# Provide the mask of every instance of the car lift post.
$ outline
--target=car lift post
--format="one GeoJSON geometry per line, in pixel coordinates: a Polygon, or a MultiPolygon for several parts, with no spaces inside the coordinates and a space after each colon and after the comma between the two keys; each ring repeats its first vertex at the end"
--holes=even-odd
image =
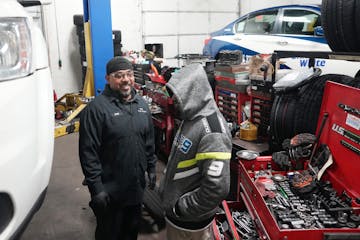
{"type": "MultiPolygon", "coordinates": [[[[105,84],[105,73],[106,75],[105,67],[107,62],[114,56],[113,47],[112,32],[111,7],[110,0],[83,0],[84,14],[84,24],[90,26],[84,28],[85,38],[90,40],[91,51],[90,56],[92,56],[88,58],[88,51],[86,51],[87,58],[92,60],[93,79],[95,95],[91,95],[94,96],[100,94],[104,88],[105,84]],[[90,33],[85,31],[90,30],[90,33]]],[[[88,94],[85,90],[84,95],[88,94]]]]}
{"type": "Polygon", "coordinates": [[[113,51],[111,8],[110,0],[83,0],[84,16],[84,30],[87,66],[86,76],[82,93],[66,94],[55,103],[56,104],[65,111],[71,110],[73,112],[64,120],[56,123],[55,128],[55,138],[78,131],[79,127],[79,120],[75,118],[86,106],[87,103],[95,96],[99,94],[103,91],[105,85],[106,63],[114,56],[113,51]],[[65,103],[60,102],[65,99],[65,103]]]}

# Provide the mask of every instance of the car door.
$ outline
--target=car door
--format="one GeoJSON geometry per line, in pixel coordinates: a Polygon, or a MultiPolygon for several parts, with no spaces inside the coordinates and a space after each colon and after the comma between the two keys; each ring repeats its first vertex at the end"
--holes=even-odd
{"type": "Polygon", "coordinates": [[[280,10],[279,25],[279,34],[281,37],[279,42],[277,42],[278,46],[278,50],[290,50],[313,51],[328,51],[329,49],[326,43],[324,36],[319,36],[315,34],[314,29],[319,26],[321,26],[321,19],[320,12],[317,12],[311,9],[301,8],[284,8],[280,10]]]}
{"type": "MultiPolygon", "coordinates": [[[[279,14],[278,31],[279,32],[277,41],[274,50],[297,51],[330,51],[325,39],[324,36],[315,35],[315,28],[321,26],[321,19],[320,12],[310,8],[288,7],[281,9],[279,14]]],[[[290,59],[284,59],[288,67],[292,68],[307,67],[308,65],[308,59],[300,58],[294,58],[290,59]]],[[[325,64],[325,60],[317,60],[315,64],[316,67],[323,67],[325,64]]]]}

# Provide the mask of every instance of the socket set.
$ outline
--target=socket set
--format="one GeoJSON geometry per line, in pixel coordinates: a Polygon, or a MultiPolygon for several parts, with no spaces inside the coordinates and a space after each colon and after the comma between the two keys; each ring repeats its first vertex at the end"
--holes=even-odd
{"type": "Polygon", "coordinates": [[[253,220],[254,218],[248,212],[246,207],[242,201],[225,201],[225,199],[222,203],[222,207],[223,211],[215,216],[215,220],[213,222],[213,228],[214,236],[216,240],[254,240],[261,239],[258,234],[256,225],[253,220]]]}
{"type": "Polygon", "coordinates": [[[233,239],[232,235],[230,231],[230,227],[227,221],[228,220],[221,220],[217,219],[220,217],[217,217],[214,224],[213,223],[213,228],[214,234],[216,239],[221,240],[228,240],[233,239]]]}
{"type": "Polygon", "coordinates": [[[280,229],[312,229],[335,228],[358,228],[360,223],[360,216],[356,213],[351,205],[347,203],[344,197],[337,194],[336,190],[332,188],[330,182],[320,182],[315,190],[310,194],[306,196],[300,196],[293,192],[289,179],[286,176],[281,182],[274,180],[273,183],[275,189],[273,196],[266,199],[266,204],[276,220],[280,229]]]}
{"type": "Polygon", "coordinates": [[[235,210],[231,212],[233,221],[234,221],[237,233],[238,233],[241,239],[246,240],[254,240],[259,239],[259,237],[253,221],[253,220],[248,212],[244,211],[239,211],[235,210]]]}

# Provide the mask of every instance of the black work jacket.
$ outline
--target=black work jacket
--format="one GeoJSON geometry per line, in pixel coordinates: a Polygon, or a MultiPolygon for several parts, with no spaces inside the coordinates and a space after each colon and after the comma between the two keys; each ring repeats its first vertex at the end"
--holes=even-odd
{"type": "Polygon", "coordinates": [[[133,99],[129,102],[123,102],[118,93],[112,90],[106,85],[104,92],[87,105],[81,114],[80,119],[80,124],[79,153],[81,165],[90,192],[92,197],[102,191],[108,192],[114,199],[119,200],[126,205],[138,204],[142,202],[143,191],[145,186],[145,171],[151,172],[155,172],[154,141],[154,131],[151,114],[148,106],[144,99],[132,91],[133,99]]]}

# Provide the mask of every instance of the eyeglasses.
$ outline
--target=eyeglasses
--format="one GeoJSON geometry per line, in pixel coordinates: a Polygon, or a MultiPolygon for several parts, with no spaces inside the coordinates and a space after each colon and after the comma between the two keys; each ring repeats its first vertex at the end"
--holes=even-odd
{"type": "Polygon", "coordinates": [[[110,76],[118,79],[124,79],[125,77],[129,78],[133,78],[134,76],[134,72],[130,70],[131,71],[123,72],[115,72],[110,74],[110,76]]]}

